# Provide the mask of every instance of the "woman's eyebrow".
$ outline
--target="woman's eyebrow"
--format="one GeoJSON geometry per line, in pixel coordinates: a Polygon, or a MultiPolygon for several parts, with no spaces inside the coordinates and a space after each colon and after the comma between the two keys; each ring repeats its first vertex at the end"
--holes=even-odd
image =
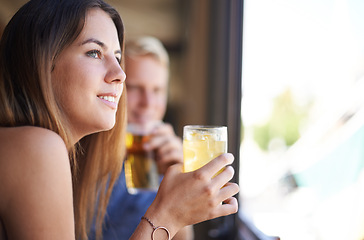
{"type": "MultiPolygon", "coordinates": [[[[102,42],[94,38],[89,38],[91,39],[88,39],[82,42],[81,45],[83,45],[89,43],[94,43],[98,45],[102,48],[106,48],[106,47],[105,43],[102,42]]],[[[116,49],[115,54],[122,54],[121,50],[117,50],[116,49]]]]}
{"type": "Polygon", "coordinates": [[[103,48],[104,48],[106,47],[104,43],[94,38],[89,38],[91,39],[88,39],[82,42],[81,45],[83,45],[89,43],[94,43],[98,45],[103,48]]]}

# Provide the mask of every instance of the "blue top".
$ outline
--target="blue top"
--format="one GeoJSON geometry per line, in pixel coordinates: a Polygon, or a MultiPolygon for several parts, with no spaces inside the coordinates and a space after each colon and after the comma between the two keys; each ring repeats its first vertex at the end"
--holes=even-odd
{"type": "MultiPolygon", "coordinates": [[[[114,186],[107,209],[103,229],[103,240],[128,240],[131,236],[138,225],[142,217],[150,205],[156,197],[156,192],[141,192],[132,195],[128,193],[126,186],[125,179],[125,174],[123,169],[120,175],[114,186]]],[[[95,239],[95,226],[93,225],[90,231],[89,240],[95,239]]]]}

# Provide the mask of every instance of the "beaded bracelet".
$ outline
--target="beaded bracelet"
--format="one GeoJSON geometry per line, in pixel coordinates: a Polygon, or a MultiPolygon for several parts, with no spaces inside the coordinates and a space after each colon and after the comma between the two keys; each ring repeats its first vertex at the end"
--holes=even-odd
{"type": "Polygon", "coordinates": [[[154,240],[154,236],[156,231],[160,229],[165,230],[167,234],[168,240],[170,240],[170,233],[167,228],[166,228],[162,226],[160,226],[156,227],[151,221],[151,220],[144,216],[143,216],[140,218],[145,220],[152,226],[153,230],[152,234],[151,236],[152,240],[154,240]]]}

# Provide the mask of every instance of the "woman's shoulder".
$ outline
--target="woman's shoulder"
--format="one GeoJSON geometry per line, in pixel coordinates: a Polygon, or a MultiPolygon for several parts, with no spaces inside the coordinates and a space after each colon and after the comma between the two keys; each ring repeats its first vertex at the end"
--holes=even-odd
{"type": "Polygon", "coordinates": [[[19,127],[0,127],[0,137],[6,136],[9,140],[14,139],[18,141],[28,140],[30,139],[35,140],[39,140],[47,138],[50,139],[57,139],[55,138],[61,139],[61,137],[56,133],[55,132],[45,128],[33,126],[21,126],[19,127]]]}
{"type": "Polygon", "coordinates": [[[56,133],[50,130],[38,127],[25,126],[25,127],[4,128],[0,128],[0,175],[7,175],[5,170],[15,173],[24,173],[34,168],[40,168],[38,167],[55,169],[61,165],[69,166],[68,152],[65,144],[61,137],[56,133]]]}
{"type": "Polygon", "coordinates": [[[0,142],[2,143],[0,146],[0,155],[4,156],[8,154],[20,155],[26,155],[32,153],[36,153],[40,154],[48,152],[50,153],[53,151],[60,151],[67,152],[65,144],[61,137],[56,133],[50,130],[44,128],[29,126],[21,126],[23,127],[0,128],[0,142]]]}
{"type": "Polygon", "coordinates": [[[72,197],[72,178],[67,148],[61,137],[56,133],[46,129],[34,127],[18,127],[14,128],[0,128],[0,197],[0,218],[7,219],[7,230],[16,236],[21,239],[28,234],[40,234],[40,229],[51,229],[53,225],[59,224],[59,218],[57,221],[57,216],[61,216],[69,229],[72,229],[73,204],[72,197]],[[23,216],[38,216],[32,223],[32,229],[26,229],[28,219],[23,216]],[[58,197],[62,195],[62,201],[58,197]]]}
{"type": "Polygon", "coordinates": [[[65,143],[59,135],[52,131],[47,129],[37,127],[25,126],[27,127],[0,128],[0,175],[6,176],[8,171],[19,174],[26,174],[26,171],[30,171],[38,168],[47,168],[55,170],[61,166],[69,166],[68,152],[65,143]]]}

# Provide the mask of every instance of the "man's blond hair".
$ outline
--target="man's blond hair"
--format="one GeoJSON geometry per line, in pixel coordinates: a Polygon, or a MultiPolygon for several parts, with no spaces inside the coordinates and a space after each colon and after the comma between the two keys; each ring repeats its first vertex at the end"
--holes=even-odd
{"type": "Polygon", "coordinates": [[[151,56],[163,65],[167,67],[168,69],[169,65],[169,58],[167,50],[165,48],[161,42],[161,41],[154,37],[148,36],[144,36],[126,42],[125,52],[125,56],[131,58],[135,56],[144,56],[146,55],[151,56]]]}

